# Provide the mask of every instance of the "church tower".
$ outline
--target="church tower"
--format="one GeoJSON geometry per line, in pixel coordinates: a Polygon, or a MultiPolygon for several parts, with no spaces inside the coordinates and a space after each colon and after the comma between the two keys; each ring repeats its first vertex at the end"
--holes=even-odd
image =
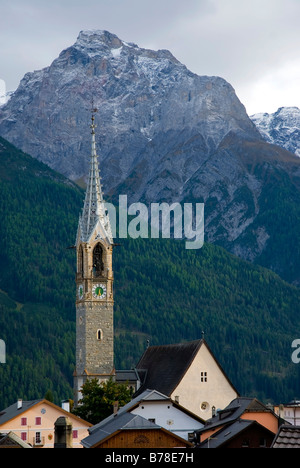
{"type": "Polygon", "coordinates": [[[74,403],[76,407],[81,397],[80,389],[88,378],[97,378],[99,382],[107,380],[115,375],[114,364],[113,290],[113,278],[112,261],[113,241],[111,228],[103,197],[96,150],[95,135],[95,115],[96,109],[92,109],[92,116],[91,132],[92,138],[90,168],[83,209],[79,219],[76,243],[77,262],[76,281],[76,366],[74,374],[74,403]]]}

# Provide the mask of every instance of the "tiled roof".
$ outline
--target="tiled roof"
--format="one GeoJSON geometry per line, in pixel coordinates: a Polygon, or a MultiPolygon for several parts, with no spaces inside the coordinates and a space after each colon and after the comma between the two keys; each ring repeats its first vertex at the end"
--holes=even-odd
{"type": "Polygon", "coordinates": [[[141,387],[136,393],[136,396],[148,388],[155,389],[167,396],[169,396],[180,381],[191,364],[196,354],[200,348],[204,340],[197,340],[192,342],[168,345],[154,346],[147,348],[136,367],[137,371],[144,370],[145,372],[145,378],[141,387]]]}
{"type": "Polygon", "coordinates": [[[252,413],[258,412],[260,413],[264,412],[273,413],[275,417],[277,417],[273,411],[255,398],[243,397],[238,397],[231,402],[226,408],[222,410],[217,412],[216,416],[213,417],[207,420],[204,427],[198,431],[199,433],[214,429],[225,424],[228,424],[240,418],[243,414],[251,412],[252,413]]]}
{"type": "Polygon", "coordinates": [[[81,441],[82,445],[86,448],[90,448],[97,444],[98,444],[109,436],[120,430],[141,429],[160,429],[161,427],[150,421],[138,415],[126,412],[119,415],[115,415],[107,420],[106,424],[101,425],[87,437],[81,441]]]}
{"type": "Polygon", "coordinates": [[[300,428],[299,426],[287,425],[282,425],[279,429],[279,430],[274,440],[271,448],[300,448],[300,428]]]}
{"type": "Polygon", "coordinates": [[[198,445],[199,448],[219,448],[223,446],[233,439],[247,430],[252,427],[259,429],[265,434],[267,434],[273,437],[273,435],[271,431],[257,422],[258,421],[251,420],[239,419],[221,428],[218,432],[217,432],[203,442],[198,445]]]}
{"type": "MultiPolygon", "coordinates": [[[[138,396],[134,398],[128,403],[122,407],[120,407],[117,413],[118,417],[124,413],[128,412],[141,402],[146,401],[168,400],[167,396],[163,395],[156,391],[148,389],[138,396]]],[[[115,414],[111,414],[106,418],[95,425],[89,429],[89,433],[91,434],[109,422],[115,419],[115,414]]]]}
{"type": "Polygon", "coordinates": [[[156,389],[165,395],[170,396],[182,379],[194,360],[202,345],[205,346],[215,361],[220,370],[233,388],[234,388],[218,362],[204,339],[194,340],[195,341],[181,343],[148,347],[137,364],[136,369],[141,380],[141,386],[135,394],[135,396],[141,393],[148,388],[156,389]]]}

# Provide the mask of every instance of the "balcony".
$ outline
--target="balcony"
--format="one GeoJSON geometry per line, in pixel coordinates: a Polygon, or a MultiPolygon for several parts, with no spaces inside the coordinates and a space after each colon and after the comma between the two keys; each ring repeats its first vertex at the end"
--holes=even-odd
{"type": "Polygon", "coordinates": [[[33,437],[32,442],[32,446],[35,447],[43,447],[45,444],[45,437],[41,437],[36,435],[37,436],[33,437]]]}

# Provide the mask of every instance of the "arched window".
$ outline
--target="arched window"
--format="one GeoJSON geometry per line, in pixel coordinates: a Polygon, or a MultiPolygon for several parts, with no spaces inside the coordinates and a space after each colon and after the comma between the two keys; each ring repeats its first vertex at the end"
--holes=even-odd
{"type": "Polygon", "coordinates": [[[93,251],[93,276],[96,277],[101,275],[103,271],[103,251],[102,247],[100,243],[98,243],[95,247],[93,251]]]}
{"type": "Polygon", "coordinates": [[[84,266],[83,257],[83,250],[81,245],[79,246],[78,255],[78,274],[82,276],[83,278],[84,274],[84,269],[83,264],[84,266]]]}
{"type": "Polygon", "coordinates": [[[97,340],[100,341],[103,339],[103,333],[101,329],[98,329],[97,332],[97,340]]]}

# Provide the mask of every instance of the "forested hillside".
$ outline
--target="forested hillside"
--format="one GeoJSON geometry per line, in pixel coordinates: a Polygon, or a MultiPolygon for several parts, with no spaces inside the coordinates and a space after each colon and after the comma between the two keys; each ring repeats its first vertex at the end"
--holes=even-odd
{"type": "MultiPolygon", "coordinates": [[[[298,395],[299,367],[291,361],[291,342],[300,336],[300,325],[298,309],[300,290],[286,283],[270,271],[243,261],[229,254],[222,248],[207,244],[200,250],[186,250],[182,241],[155,239],[122,239],[114,251],[115,297],[115,358],[117,368],[130,368],[135,365],[149,340],[151,345],[169,343],[199,338],[204,330],[206,340],[233,383],[242,395],[251,395],[267,401],[284,402],[298,395]]],[[[6,340],[7,364],[0,364],[0,409],[20,398],[27,399],[42,398],[48,390],[52,391],[56,403],[65,398],[72,398],[72,376],[75,360],[75,251],[67,248],[74,245],[78,218],[83,202],[83,191],[42,164],[21,152],[0,138],[0,339],[6,340]]]]}

